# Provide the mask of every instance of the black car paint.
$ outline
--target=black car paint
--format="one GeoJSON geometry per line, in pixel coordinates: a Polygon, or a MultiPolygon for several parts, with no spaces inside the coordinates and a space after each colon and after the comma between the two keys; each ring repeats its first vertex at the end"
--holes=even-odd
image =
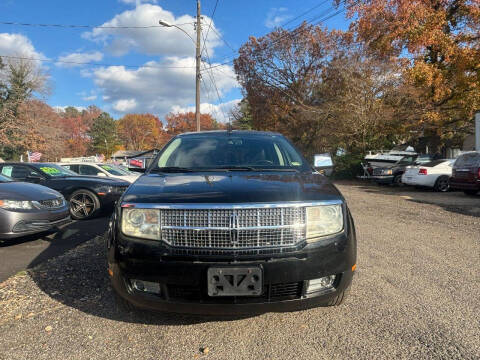
{"type": "Polygon", "coordinates": [[[470,152],[462,155],[458,158],[453,165],[452,173],[452,177],[450,179],[450,187],[453,189],[465,191],[467,193],[474,194],[480,192],[480,153],[476,152],[470,152]],[[472,161],[466,164],[461,164],[461,157],[472,156],[472,161]]]}
{"type": "Polygon", "coordinates": [[[266,171],[264,172],[201,172],[190,174],[158,174],[150,173],[141,177],[136,181],[135,186],[130,187],[123,197],[122,202],[155,203],[227,203],[301,201],[330,200],[344,200],[341,194],[329,181],[326,177],[312,171],[303,173],[266,171]]]}
{"type": "Polygon", "coordinates": [[[291,311],[329,304],[350,287],[356,263],[357,245],[354,222],[345,200],[336,187],[325,177],[307,166],[299,171],[210,171],[187,173],[155,173],[152,167],[126,191],[117,205],[111,219],[106,239],[107,257],[113,287],[120,296],[139,307],[166,311],[220,315],[227,314],[259,313],[269,311],[291,311]],[[132,203],[167,204],[231,204],[322,201],[335,200],[343,202],[344,228],[340,233],[325,237],[320,241],[312,243],[303,242],[285,252],[265,251],[206,251],[174,248],[161,241],[148,240],[125,236],[120,229],[122,206],[132,203]],[[261,266],[268,289],[275,284],[297,282],[305,285],[307,280],[334,274],[338,275],[334,290],[307,295],[303,292],[300,297],[275,299],[270,297],[270,290],[267,298],[236,297],[220,299],[209,299],[206,295],[206,274],[209,267],[218,266],[261,266]],[[128,279],[139,279],[162,283],[162,297],[135,292],[128,283],[128,279]],[[167,288],[171,284],[200,288],[201,300],[174,299],[167,288]]]}
{"type": "MultiPolygon", "coordinates": [[[[48,187],[59,192],[68,200],[73,192],[80,189],[86,189],[98,195],[102,188],[106,186],[119,187],[128,187],[130,184],[124,181],[101,177],[76,175],[56,177],[44,173],[39,170],[40,167],[48,165],[48,163],[20,163],[6,162],[0,164],[0,173],[4,166],[15,165],[19,165],[26,166],[42,174],[39,179],[22,179],[22,181],[34,183],[48,187]]],[[[122,194],[107,194],[103,196],[99,196],[100,203],[102,208],[106,208],[113,205],[119,198],[122,194]]]]}

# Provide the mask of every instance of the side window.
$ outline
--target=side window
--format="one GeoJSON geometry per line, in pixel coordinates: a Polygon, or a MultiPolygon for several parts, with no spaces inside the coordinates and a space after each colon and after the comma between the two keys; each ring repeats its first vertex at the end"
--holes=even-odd
{"type": "Polygon", "coordinates": [[[3,175],[11,177],[12,171],[12,166],[3,166],[1,173],[3,175]]]}
{"type": "Polygon", "coordinates": [[[79,174],[84,175],[96,175],[101,171],[93,166],[89,165],[80,165],[79,168],[79,174]]]}
{"type": "MultiPolygon", "coordinates": [[[[10,177],[17,180],[23,180],[27,178],[28,176],[33,175],[41,176],[40,173],[26,166],[18,165],[12,165],[11,173],[10,177]]],[[[2,172],[3,174],[3,169],[2,172]]]]}

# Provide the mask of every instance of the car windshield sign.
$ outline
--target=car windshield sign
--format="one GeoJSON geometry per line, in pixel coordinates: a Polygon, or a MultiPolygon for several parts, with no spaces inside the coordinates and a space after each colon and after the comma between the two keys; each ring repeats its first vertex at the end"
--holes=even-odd
{"type": "Polygon", "coordinates": [[[58,166],[53,164],[49,164],[47,165],[43,165],[38,167],[39,170],[45,174],[54,177],[60,177],[65,176],[78,175],[73,172],[60,166],[58,166]]]}
{"type": "Polygon", "coordinates": [[[271,135],[257,136],[234,134],[228,136],[220,134],[199,135],[201,136],[190,135],[176,138],[167,146],[157,159],[155,170],[170,169],[206,170],[240,170],[244,171],[259,170],[297,170],[304,169],[306,165],[302,157],[286,139],[280,136],[271,135]]]}

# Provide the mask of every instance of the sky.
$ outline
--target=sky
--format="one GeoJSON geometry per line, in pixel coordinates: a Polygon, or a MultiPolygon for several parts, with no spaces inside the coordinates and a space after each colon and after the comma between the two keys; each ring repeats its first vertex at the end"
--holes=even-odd
{"type": "MultiPolygon", "coordinates": [[[[53,107],[75,106],[79,108],[95,105],[108,112],[116,119],[127,113],[152,113],[163,119],[170,112],[195,111],[195,47],[193,41],[183,32],[175,28],[158,27],[158,21],[163,20],[181,27],[190,37],[195,37],[193,24],[196,11],[196,0],[95,0],[69,1],[61,0],[0,0],[0,22],[39,24],[85,25],[92,27],[60,27],[28,26],[0,24],[0,56],[9,56],[43,60],[34,62],[49,74],[50,94],[44,100],[53,107]]],[[[242,97],[241,88],[237,82],[231,61],[235,58],[237,49],[248,40],[249,36],[261,37],[279,26],[293,28],[304,20],[315,23],[335,13],[332,0],[272,0],[252,1],[219,0],[214,13],[217,0],[202,0],[202,49],[203,67],[216,66],[212,71],[203,71],[201,87],[201,112],[210,114],[219,121],[227,121],[229,111],[242,97]]],[[[328,28],[345,29],[349,26],[343,12],[323,22],[328,28]]]]}

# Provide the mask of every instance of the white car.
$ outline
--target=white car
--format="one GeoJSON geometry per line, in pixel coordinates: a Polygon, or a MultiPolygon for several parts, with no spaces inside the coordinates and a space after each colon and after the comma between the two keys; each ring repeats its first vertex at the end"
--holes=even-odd
{"type": "Polygon", "coordinates": [[[441,192],[445,192],[449,190],[449,180],[452,175],[452,167],[455,160],[447,159],[442,159],[440,160],[436,160],[416,166],[408,166],[402,177],[402,183],[409,185],[421,187],[429,187],[441,192]]]}
{"type": "Polygon", "coordinates": [[[128,182],[132,183],[141,175],[140,173],[136,174],[125,170],[113,164],[103,163],[98,163],[82,162],[74,163],[68,162],[70,163],[58,163],[59,165],[72,171],[80,175],[88,175],[110,177],[124,180],[128,182]]]}

